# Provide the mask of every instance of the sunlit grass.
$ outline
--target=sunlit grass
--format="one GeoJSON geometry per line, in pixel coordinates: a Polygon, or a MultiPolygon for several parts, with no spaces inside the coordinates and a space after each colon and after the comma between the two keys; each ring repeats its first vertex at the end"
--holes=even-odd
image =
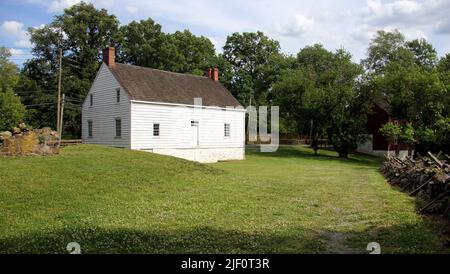
{"type": "Polygon", "coordinates": [[[67,242],[79,242],[83,253],[319,253],[327,252],[364,253],[368,242],[380,242],[383,252],[447,252],[441,246],[438,232],[441,224],[416,214],[414,200],[389,186],[378,172],[379,159],[358,155],[346,160],[338,160],[334,152],[325,151],[315,157],[309,149],[297,147],[283,147],[276,153],[259,153],[254,148],[248,151],[246,160],[205,165],[148,153],[95,146],[82,145],[63,149],[60,156],[46,157],[0,158],[0,253],[24,252],[43,253],[65,253],[67,242]]]}

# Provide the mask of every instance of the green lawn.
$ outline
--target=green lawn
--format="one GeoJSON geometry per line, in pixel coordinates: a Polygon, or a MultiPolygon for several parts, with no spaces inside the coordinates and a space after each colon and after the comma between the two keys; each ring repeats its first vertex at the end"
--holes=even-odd
{"type": "Polygon", "coordinates": [[[443,223],[416,214],[414,199],[389,186],[378,171],[379,159],[363,156],[353,156],[348,160],[338,160],[333,152],[324,152],[314,157],[309,149],[297,147],[283,147],[276,153],[260,153],[255,150],[247,152],[247,160],[204,165],[148,153],[95,146],[82,145],[63,149],[61,155],[50,157],[0,158],[0,253],[64,253],[68,242],[79,242],[83,253],[367,253],[366,248],[368,242],[380,242],[383,253],[449,252],[443,248],[439,234],[443,223]]]}

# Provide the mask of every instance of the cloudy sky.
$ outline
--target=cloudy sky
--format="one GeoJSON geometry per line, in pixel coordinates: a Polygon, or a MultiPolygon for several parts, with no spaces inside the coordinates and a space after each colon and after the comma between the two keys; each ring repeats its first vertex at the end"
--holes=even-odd
{"type": "MultiPolygon", "coordinates": [[[[163,26],[164,32],[173,32],[177,30],[190,29],[194,34],[207,36],[215,44],[216,50],[220,51],[228,35],[234,32],[253,31],[261,30],[269,36],[280,41],[283,52],[295,53],[307,44],[320,43],[330,50],[343,47],[352,53],[355,61],[364,58],[367,46],[374,33],[379,29],[390,30],[397,28],[409,39],[422,37],[428,39],[436,48],[439,54],[443,55],[450,52],[450,0],[393,0],[389,1],[375,0],[301,0],[245,0],[206,1],[202,0],[129,0],[125,1],[113,0],[89,0],[98,8],[105,8],[111,13],[116,15],[122,24],[150,17],[163,26]]],[[[0,0],[0,45],[10,47],[14,55],[11,59],[19,64],[28,57],[30,44],[28,40],[26,29],[49,23],[56,14],[60,14],[63,9],[80,1],[76,0],[0,0]]]]}

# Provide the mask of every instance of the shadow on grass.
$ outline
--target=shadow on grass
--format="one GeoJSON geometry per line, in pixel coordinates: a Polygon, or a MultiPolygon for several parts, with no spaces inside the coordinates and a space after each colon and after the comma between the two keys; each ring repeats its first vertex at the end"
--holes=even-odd
{"type": "Polygon", "coordinates": [[[160,253],[166,254],[197,253],[215,254],[220,253],[232,254],[237,253],[353,253],[365,254],[369,252],[366,249],[368,242],[379,242],[384,253],[445,253],[450,251],[436,246],[436,235],[427,224],[412,224],[400,226],[377,228],[367,231],[356,233],[343,233],[332,231],[313,231],[301,228],[294,229],[289,232],[283,231],[279,233],[262,231],[252,233],[233,230],[224,230],[208,227],[200,227],[190,230],[156,230],[146,231],[126,229],[80,228],[58,230],[46,233],[37,233],[15,238],[0,239],[0,253],[68,253],[65,248],[69,242],[79,242],[82,253],[160,253]]]}
{"type": "Polygon", "coordinates": [[[383,160],[381,158],[377,157],[358,153],[350,154],[348,159],[344,159],[337,157],[337,154],[337,153],[331,150],[327,150],[323,149],[318,151],[318,155],[314,155],[313,150],[307,147],[290,145],[284,145],[280,146],[276,152],[260,152],[259,147],[252,145],[246,147],[246,151],[247,155],[254,155],[266,157],[283,158],[306,158],[311,160],[324,161],[333,161],[352,164],[361,165],[368,165],[376,167],[379,167],[383,160]],[[336,155],[329,155],[331,154],[336,154],[336,155]]]}

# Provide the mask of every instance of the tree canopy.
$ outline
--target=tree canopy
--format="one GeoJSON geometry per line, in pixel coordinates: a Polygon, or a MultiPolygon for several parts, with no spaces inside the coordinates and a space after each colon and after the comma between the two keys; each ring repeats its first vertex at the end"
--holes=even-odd
{"type": "Polygon", "coordinates": [[[297,69],[287,71],[281,76],[281,80],[274,85],[275,92],[278,96],[280,106],[284,111],[284,117],[288,117],[300,123],[307,123],[312,122],[309,126],[312,134],[313,148],[317,149],[318,138],[327,137],[336,149],[341,157],[346,158],[350,149],[355,147],[360,133],[364,131],[365,114],[367,114],[370,100],[362,100],[367,98],[356,85],[358,76],[362,74],[362,67],[352,62],[350,54],[342,49],[332,52],[325,49],[320,44],[303,48],[297,55],[297,69]]]}
{"type": "Polygon", "coordinates": [[[368,58],[363,61],[368,69],[368,78],[378,95],[388,99],[391,115],[398,119],[408,121],[414,130],[414,140],[419,143],[418,150],[436,149],[438,147],[443,147],[450,142],[446,137],[449,136],[449,102],[450,91],[448,84],[448,73],[447,58],[445,57],[438,61],[436,50],[424,39],[418,39],[410,41],[405,41],[404,36],[397,31],[389,32],[380,31],[372,41],[368,49],[368,58]]]}
{"type": "Polygon", "coordinates": [[[17,85],[20,77],[18,69],[16,65],[8,60],[11,55],[9,50],[3,47],[0,47],[0,131],[5,130],[9,130],[14,127],[18,126],[19,122],[23,122],[26,112],[25,108],[21,101],[20,97],[15,94],[13,90],[17,85]]]}
{"type": "Polygon", "coordinates": [[[0,90],[3,102],[16,106],[12,113],[22,112],[20,101],[28,107],[27,111],[12,120],[23,120],[35,127],[54,126],[56,122],[56,95],[59,66],[59,53],[62,52],[62,92],[66,95],[64,125],[65,136],[79,138],[81,131],[81,106],[102,61],[102,50],[108,46],[116,46],[116,59],[120,62],[176,72],[201,75],[206,68],[218,66],[221,81],[244,106],[280,105],[282,132],[311,133],[316,146],[319,138],[325,137],[332,143],[341,157],[345,157],[350,149],[354,148],[364,129],[365,120],[375,97],[386,97],[392,115],[408,122],[407,132],[419,149],[440,149],[450,145],[450,53],[439,59],[435,48],[425,39],[408,40],[398,31],[378,31],[369,44],[366,57],[359,65],[353,62],[350,53],[343,49],[331,51],[318,44],[306,46],[294,55],[281,54],[279,42],[259,31],[253,32],[233,33],[227,37],[222,53],[217,53],[212,42],[206,37],[196,35],[188,30],[164,33],[161,25],[150,18],[121,25],[116,16],[103,9],[97,9],[91,4],[81,2],[65,10],[47,25],[29,29],[33,58],[27,61],[19,72],[18,67],[8,61],[10,54],[7,49],[0,47],[0,90]]]}
{"type": "Polygon", "coordinates": [[[20,97],[16,96],[10,88],[9,88],[4,91],[0,93],[0,131],[5,130],[10,130],[15,127],[17,127],[19,123],[24,121],[25,113],[26,112],[25,108],[21,102],[20,97]]]}
{"type": "Polygon", "coordinates": [[[257,105],[266,103],[266,93],[274,79],[265,76],[269,75],[273,76],[274,62],[275,58],[280,58],[280,47],[279,42],[269,38],[260,31],[254,32],[234,33],[228,37],[223,48],[223,57],[230,65],[232,77],[229,81],[228,86],[234,95],[245,105],[257,105]]]}
{"type": "Polygon", "coordinates": [[[2,91],[6,91],[6,89],[15,87],[19,79],[19,72],[17,66],[13,63],[8,60],[8,58],[12,56],[11,55],[10,51],[6,48],[4,47],[0,47],[0,92],[2,91]]]}

